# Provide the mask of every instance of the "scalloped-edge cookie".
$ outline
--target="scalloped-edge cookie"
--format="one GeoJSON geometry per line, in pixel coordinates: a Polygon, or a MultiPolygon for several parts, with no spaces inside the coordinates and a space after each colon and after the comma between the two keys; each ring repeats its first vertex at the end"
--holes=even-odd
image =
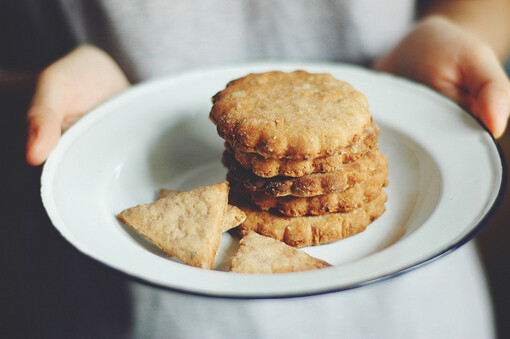
{"type": "Polygon", "coordinates": [[[282,158],[278,159],[270,158],[266,158],[256,153],[248,153],[233,149],[226,141],[225,148],[234,154],[237,161],[244,167],[251,170],[256,176],[268,178],[276,176],[281,176],[298,177],[314,173],[320,173],[333,171],[342,166],[342,164],[354,161],[362,157],[371,150],[377,148],[380,129],[378,125],[372,123],[363,133],[359,141],[345,148],[343,153],[322,157],[303,159],[292,159],[282,158]]]}
{"type": "Polygon", "coordinates": [[[348,163],[342,165],[334,171],[323,173],[315,173],[300,177],[285,177],[281,176],[270,178],[263,178],[255,175],[250,171],[241,166],[234,158],[230,152],[225,151],[223,155],[222,162],[229,171],[227,176],[227,180],[231,181],[232,179],[240,182],[250,191],[260,191],[273,196],[278,197],[291,195],[297,197],[307,197],[338,192],[343,191],[364,181],[373,176],[380,161],[387,161],[378,149],[375,149],[356,161],[348,163]]]}
{"type": "MultiPolygon", "coordinates": [[[[383,156],[374,174],[374,175],[367,180],[359,184],[340,192],[325,194],[309,197],[296,197],[292,196],[276,197],[260,192],[251,192],[251,201],[261,209],[264,210],[276,209],[281,213],[288,216],[319,215],[329,213],[344,212],[348,212],[360,207],[365,203],[370,201],[379,195],[383,186],[387,186],[387,177],[388,173],[387,162],[383,156]]],[[[236,185],[231,189],[237,188],[243,185],[236,185]]]]}
{"type": "Polygon", "coordinates": [[[252,231],[248,231],[240,241],[240,245],[238,250],[231,260],[230,271],[238,273],[257,273],[262,274],[296,272],[324,268],[332,265],[323,260],[311,256],[299,249],[289,246],[282,242],[271,238],[260,235],[252,231]]]}
{"type": "Polygon", "coordinates": [[[350,212],[340,213],[332,213],[316,216],[289,217],[267,211],[261,211],[241,200],[237,200],[238,206],[246,213],[247,217],[245,221],[238,229],[244,234],[251,230],[265,236],[280,240],[293,247],[303,247],[324,244],[334,242],[346,238],[364,231],[368,225],[384,213],[387,196],[383,190],[380,195],[371,201],[356,209],[350,212]]]}
{"type": "Polygon", "coordinates": [[[187,192],[183,192],[171,197],[160,199],[155,202],[126,209],[117,215],[117,218],[163,250],[170,256],[175,256],[185,264],[201,268],[212,269],[219,249],[225,217],[228,199],[229,186],[227,182],[223,182],[214,185],[203,187],[187,192]]]}
{"type": "Polygon", "coordinates": [[[306,159],[340,154],[344,148],[356,142],[372,121],[366,97],[350,84],[335,78],[329,74],[312,74],[305,71],[283,72],[276,71],[267,73],[251,74],[230,82],[225,89],[213,96],[213,106],[210,113],[210,118],[217,127],[218,134],[231,145],[233,149],[249,153],[257,153],[267,158],[306,159]]]}

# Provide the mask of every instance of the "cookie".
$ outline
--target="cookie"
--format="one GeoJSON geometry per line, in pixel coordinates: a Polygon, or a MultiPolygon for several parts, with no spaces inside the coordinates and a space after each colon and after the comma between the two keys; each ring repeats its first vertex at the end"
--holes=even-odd
{"type": "Polygon", "coordinates": [[[214,185],[200,188],[187,192],[183,192],[171,197],[160,199],[152,203],[128,208],[117,215],[118,219],[155,244],[170,256],[175,256],[185,264],[201,268],[212,269],[220,244],[221,236],[223,231],[228,198],[229,187],[227,181],[214,185]]]}
{"type": "Polygon", "coordinates": [[[293,177],[298,177],[314,173],[334,171],[345,163],[351,162],[360,158],[369,151],[377,147],[380,130],[376,124],[372,123],[362,134],[359,141],[344,148],[343,152],[339,154],[329,156],[303,159],[294,159],[282,158],[278,159],[272,158],[267,158],[256,153],[247,153],[234,149],[225,142],[225,147],[233,153],[237,161],[244,167],[251,170],[254,174],[260,177],[288,176],[293,177]]]}
{"type": "Polygon", "coordinates": [[[384,213],[385,208],[384,204],[387,198],[385,192],[381,191],[380,195],[371,201],[356,209],[350,212],[340,213],[332,213],[316,216],[289,217],[267,211],[262,211],[250,205],[240,197],[233,197],[240,208],[246,213],[247,217],[244,223],[239,228],[242,235],[250,231],[254,231],[262,235],[282,241],[291,246],[296,247],[302,247],[330,243],[346,238],[364,231],[368,225],[384,213]]]}
{"type": "MultiPolygon", "coordinates": [[[[223,231],[225,232],[240,225],[246,218],[246,216],[242,210],[235,206],[229,204],[227,207],[224,223],[223,231]]],[[[160,189],[160,198],[171,197],[183,192],[179,190],[168,189],[160,189]]]]}
{"type": "Polygon", "coordinates": [[[280,273],[304,271],[323,268],[331,266],[329,263],[309,255],[303,251],[287,245],[284,243],[268,237],[262,236],[252,231],[248,231],[240,241],[240,245],[238,250],[231,260],[230,271],[238,273],[280,273]]]}
{"type": "MultiPolygon", "coordinates": [[[[275,197],[262,192],[251,192],[251,201],[262,210],[267,210],[274,209],[287,216],[320,215],[328,213],[343,212],[348,212],[360,207],[365,203],[370,201],[379,195],[384,185],[386,184],[388,172],[387,163],[383,156],[373,176],[367,180],[359,184],[340,192],[325,194],[309,197],[297,197],[291,196],[279,197],[275,197]]],[[[238,184],[236,187],[243,186],[238,184]]]]}
{"type": "Polygon", "coordinates": [[[303,71],[298,71],[287,73],[275,71],[266,73],[252,74],[230,82],[226,88],[213,97],[213,106],[210,113],[210,119],[216,124],[218,133],[233,149],[248,153],[257,153],[267,158],[308,159],[339,154],[348,146],[358,141],[364,131],[372,121],[366,97],[347,82],[339,80],[328,74],[313,74],[303,71]]]}
{"type": "Polygon", "coordinates": [[[291,195],[297,197],[306,197],[332,193],[343,191],[364,181],[373,176],[379,162],[386,161],[379,149],[375,149],[358,160],[350,163],[342,164],[339,168],[334,171],[323,173],[315,173],[300,177],[285,177],[281,176],[270,178],[262,178],[255,175],[250,171],[241,166],[228,151],[224,151],[222,162],[230,170],[226,179],[230,181],[234,180],[240,182],[250,191],[260,191],[273,196],[278,197],[291,195]]]}

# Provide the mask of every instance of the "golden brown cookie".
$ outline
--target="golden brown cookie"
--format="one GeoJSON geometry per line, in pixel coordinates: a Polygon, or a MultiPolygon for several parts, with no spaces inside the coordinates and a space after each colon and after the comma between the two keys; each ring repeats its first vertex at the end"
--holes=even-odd
{"type": "Polygon", "coordinates": [[[272,158],[267,158],[256,153],[248,153],[233,149],[227,142],[224,146],[233,153],[237,161],[244,167],[251,170],[254,174],[260,177],[288,176],[293,177],[298,177],[314,173],[334,171],[345,163],[351,162],[360,158],[369,151],[377,147],[380,130],[378,126],[372,123],[362,134],[358,141],[346,147],[342,153],[334,155],[322,157],[303,159],[294,159],[282,158],[278,159],[272,158]]]}
{"type": "Polygon", "coordinates": [[[363,132],[370,124],[372,119],[369,111],[366,97],[348,83],[337,79],[328,74],[313,74],[303,71],[287,73],[274,71],[266,73],[252,74],[230,82],[225,89],[214,96],[210,117],[217,127],[218,134],[230,144],[233,149],[249,153],[257,153],[268,158],[305,159],[340,154],[347,146],[357,142],[363,132]]]}
{"type": "Polygon", "coordinates": [[[222,159],[223,163],[229,170],[227,180],[231,181],[233,180],[241,182],[249,191],[260,191],[273,196],[280,197],[290,195],[297,197],[306,197],[339,192],[356,185],[366,180],[373,175],[379,163],[386,160],[382,154],[378,149],[375,149],[358,160],[344,164],[334,171],[323,173],[316,173],[294,178],[281,176],[270,178],[262,178],[255,175],[250,171],[241,166],[234,158],[230,152],[225,151],[222,159]]]}
{"type": "Polygon", "coordinates": [[[238,273],[277,273],[294,272],[318,269],[331,266],[329,263],[309,255],[301,250],[289,246],[284,243],[268,237],[262,236],[252,231],[248,231],[240,241],[240,245],[238,250],[231,260],[230,271],[238,273]]]}
{"type": "MultiPolygon", "coordinates": [[[[240,225],[246,218],[245,214],[242,210],[235,206],[229,204],[227,207],[224,223],[223,231],[225,232],[240,225]]],[[[172,197],[182,192],[183,191],[171,189],[160,189],[160,198],[172,197]]]]}
{"type": "MultiPolygon", "coordinates": [[[[276,197],[267,194],[263,192],[251,192],[251,201],[262,210],[276,209],[281,213],[287,216],[320,215],[328,213],[343,212],[348,212],[360,207],[365,203],[370,201],[379,195],[387,180],[388,170],[386,159],[382,156],[381,160],[376,169],[373,176],[367,180],[345,190],[340,192],[325,194],[309,197],[296,197],[292,196],[276,197]]],[[[235,185],[236,188],[243,185],[235,185]]]]}
{"type": "Polygon", "coordinates": [[[227,181],[214,185],[200,188],[187,192],[183,192],[171,197],[161,199],[149,204],[139,205],[125,210],[118,214],[117,218],[155,244],[170,256],[175,256],[185,264],[201,268],[212,269],[220,244],[227,206],[229,187],[227,181]]]}
{"type": "Polygon", "coordinates": [[[289,217],[267,211],[262,211],[250,205],[239,196],[237,202],[238,206],[246,213],[247,217],[245,221],[239,228],[242,234],[251,230],[263,235],[282,241],[291,246],[300,247],[330,243],[340,240],[364,231],[368,225],[384,213],[385,208],[384,204],[387,198],[383,190],[381,194],[371,201],[365,204],[361,207],[350,212],[340,213],[332,213],[316,216],[289,217]]]}

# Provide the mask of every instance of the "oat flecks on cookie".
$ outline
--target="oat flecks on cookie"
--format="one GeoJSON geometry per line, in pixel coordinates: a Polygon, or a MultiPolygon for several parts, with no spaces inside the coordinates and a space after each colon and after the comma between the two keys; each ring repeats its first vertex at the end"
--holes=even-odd
{"type": "Polygon", "coordinates": [[[210,186],[203,187],[187,192],[183,192],[173,196],[161,199],[149,204],[134,206],[123,211],[116,217],[155,244],[169,255],[175,256],[185,264],[201,268],[212,269],[220,244],[221,236],[224,229],[225,216],[227,207],[229,187],[227,181],[210,186]]]}
{"type": "Polygon", "coordinates": [[[293,196],[275,197],[262,192],[251,192],[251,199],[253,203],[263,210],[270,210],[275,209],[287,216],[320,215],[329,213],[344,212],[349,212],[376,198],[380,193],[387,180],[388,169],[386,160],[383,155],[380,162],[373,171],[373,175],[366,180],[343,191],[307,197],[297,197],[293,196]]]}
{"type": "Polygon", "coordinates": [[[257,176],[252,172],[240,165],[234,158],[230,152],[225,150],[222,161],[229,171],[228,176],[237,181],[242,183],[248,191],[260,191],[272,196],[279,197],[291,195],[297,197],[307,197],[338,192],[359,184],[370,178],[380,162],[385,160],[383,154],[377,149],[375,149],[358,160],[353,162],[347,163],[342,165],[334,171],[322,173],[315,173],[300,177],[287,177],[281,176],[270,178],[263,178],[257,176]]]}
{"type": "Polygon", "coordinates": [[[234,149],[225,141],[225,148],[233,153],[237,161],[246,168],[251,170],[256,175],[260,177],[269,177],[280,176],[299,177],[314,173],[320,173],[334,171],[345,163],[352,162],[363,157],[363,155],[377,147],[380,130],[376,124],[372,123],[362,134],[358,141],[341,149],[340,153],[332,155],[321,157],[297,159],[282,158],[278,159],[274,158],[268,158],[256,153],[249,153],[234,149]]]}
{"type": "Polygon", "coordinates": [[[245,233],[251,230],[263,235],[282,241],[291,246],[296,247],[303,247],[324,244],[334,242],[351,236],[364,231],[368,225],[385,212],[385,204],[387,197],[383,190],[376,198],[371,201],[352,211],[343,213],[332,213],[314,216],[289,217],[261,210],[251,205],[241,203],[240,206],[247,215],[247,220],[240,226],[241,234],[245,233]]]}
{"type": "Polygon", "coordinates": [[[230,144],[234,149],[250,153],[257,153],[268,158],[306,159],[339,154],[341,149],[355,142],[372,121],[366,97],[347,82],[339,80],[328,74],[313,74],[303,71],[297,71],[288,73],[275,71],[266,73],[248,75],[229,83],[226,88],[214,96],[210,117],[217,127],[218,134],[230,144]]]}
{"type": "Polygon", "coordinates": [[[260,235],[250,230],[241,240],[239,249],[232,259],[231,264],[230,271],[240,273],[280,273],[304,271],[318,269],[331,266],[329,263],[311,256],[300,250],[289,246],[277,240],[260,235]]]}
{"type": "MultiPolygon", "coordinates": [[[[246,214],[242,210],[235,206],[228,204],[227,208],[223,228],[224,232],[228,231],[240,225],[246,218],[246,214]]],[[[178,190],[161,188],[160,191],[160,198],[172,197],[182,192],[183,191],[178,190]]]]}

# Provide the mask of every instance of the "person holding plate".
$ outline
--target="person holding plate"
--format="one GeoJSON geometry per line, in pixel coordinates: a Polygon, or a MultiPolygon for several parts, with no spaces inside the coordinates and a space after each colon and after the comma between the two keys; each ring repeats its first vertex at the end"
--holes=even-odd
{"type": "MultiPolygon", "coordinates": [[[[11,5],[9,14],[32,18],[30,26],[38,36],[34,45],[42,48],[24,54],[23,43],[2,49],[4,67],[46,66],[39,75],[34,96],[28,114],[27,163],[40,166],[58,143],[62,132],[95,106],[128,88],[133,83],[185,70],[262,59],[287,59],[339,61],[369,66],[423,83],[451,98],[477,116],[496,138],[504,133],[510,111],[510,83],[501,64],[508,54],[510,43],[510,2],[503,0],[481,1],[423,1],[395,0],[383,2],[364,1],[217,1],[213,4],[197,0],[126,2],[109,0],[63,2],[54,0],[49,7],[23,0],[11,5]]],[[[339,293],[311,297],[276,300],[231,300],[213,299],[162,291],[129,281],[133,304],[133,321],[127,335],[137,337],[313,337],[490,337],[494,335],[489,298],[480,264],[474,246],[470,244],[445,258],[416,271],[383,283],[339,293]]],[[[75,336],[85,333],[86,328],[79,328],[75,336]]]]}

